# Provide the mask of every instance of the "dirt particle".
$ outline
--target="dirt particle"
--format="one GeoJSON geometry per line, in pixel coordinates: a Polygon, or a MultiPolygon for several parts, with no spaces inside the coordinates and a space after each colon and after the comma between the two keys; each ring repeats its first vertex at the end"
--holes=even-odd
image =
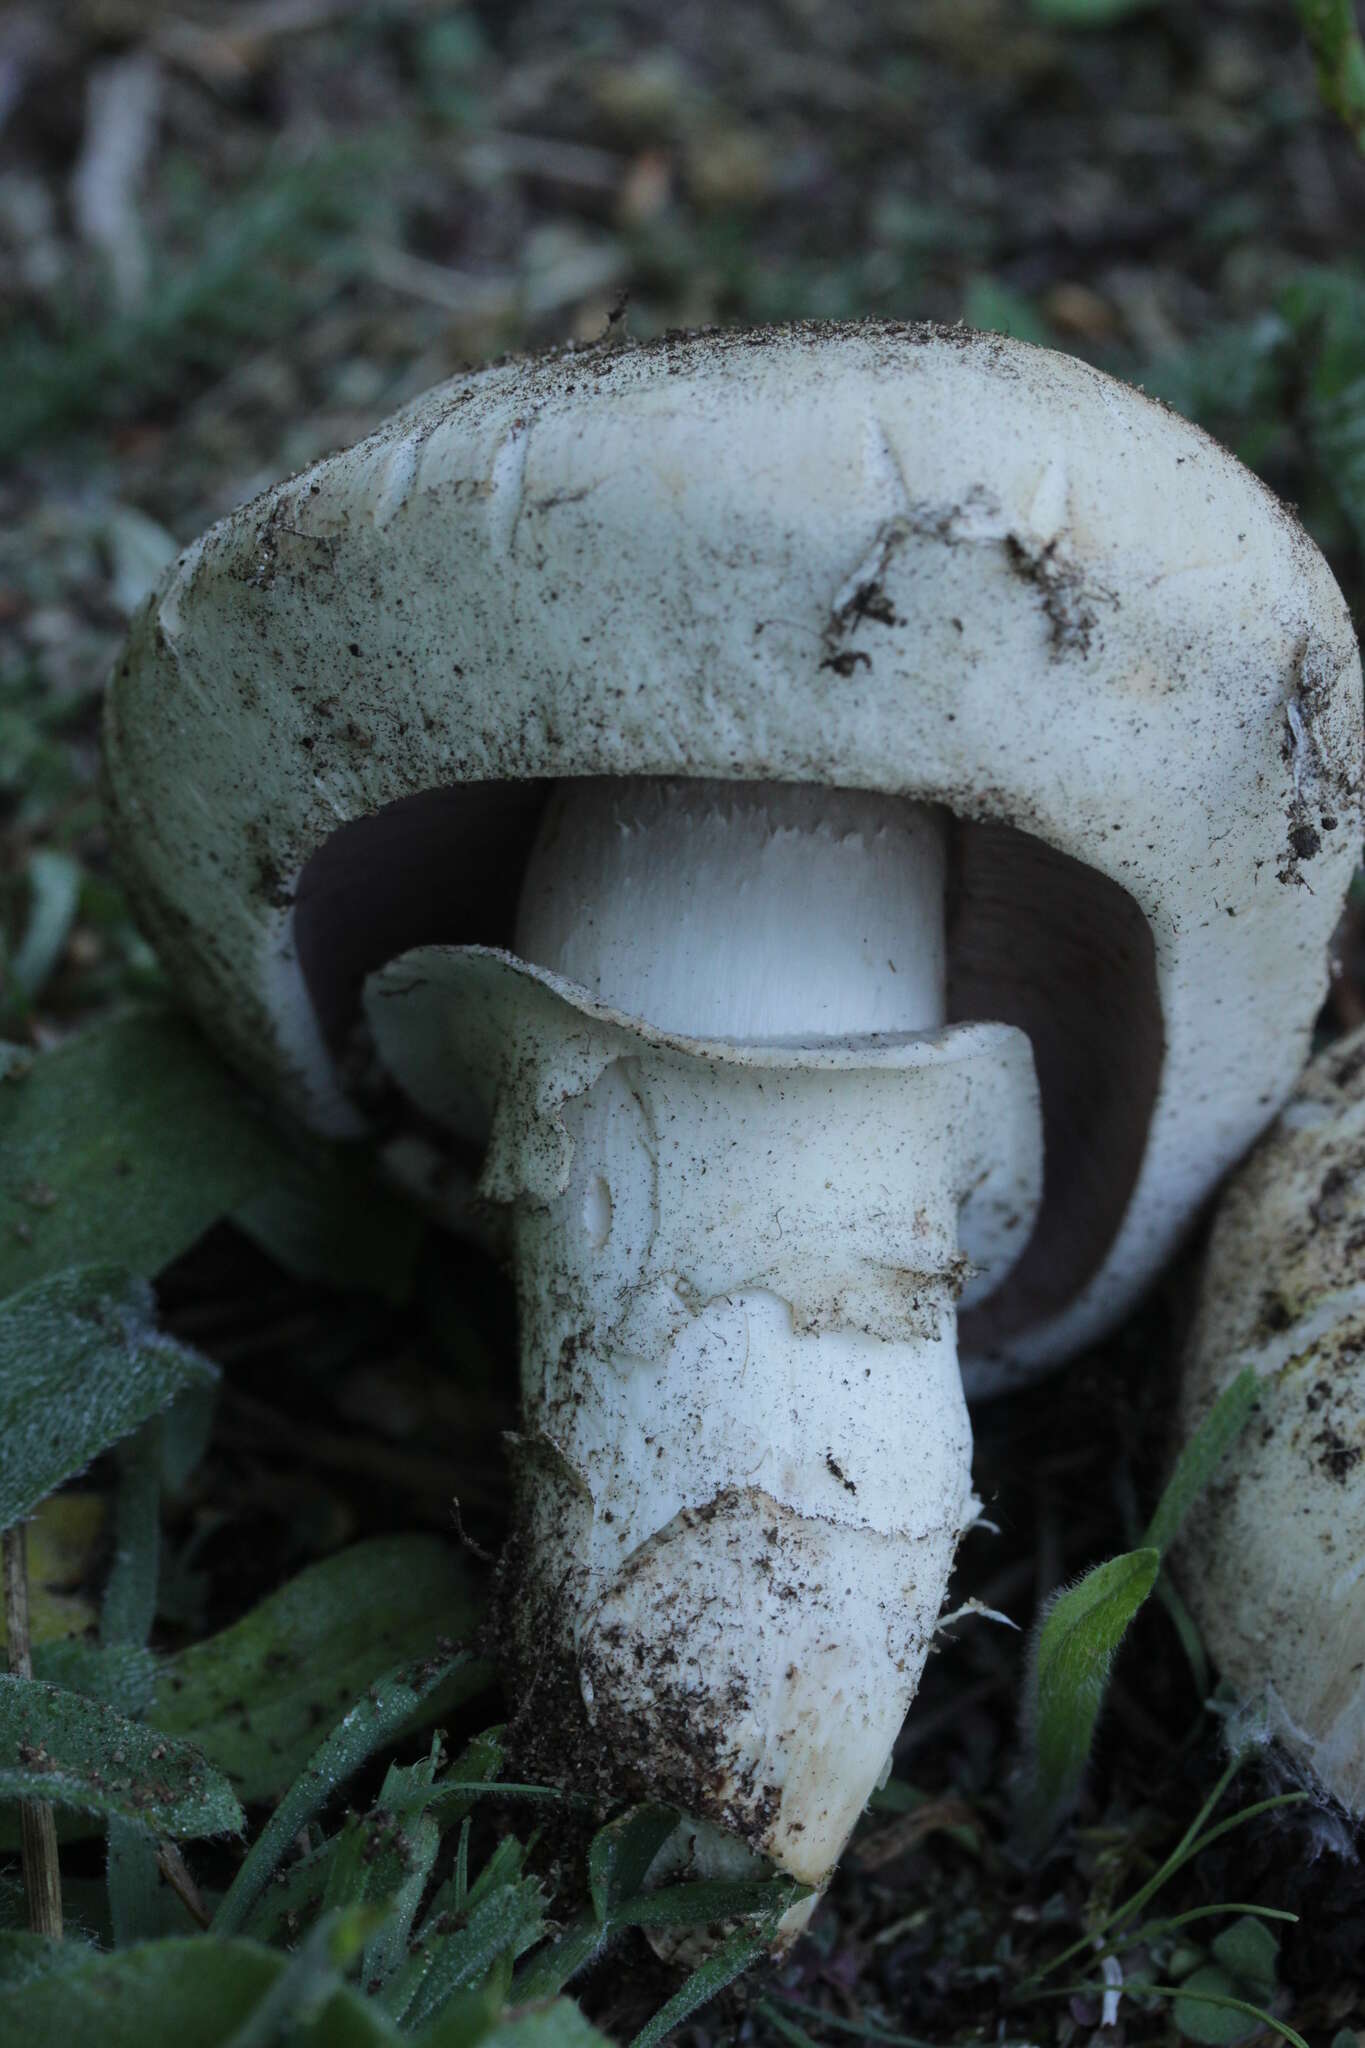
{"type": "Polygon", "coordinates": [[[851,1494],[857,1495],[857,1486],[848,1478],[839,1464],[835,1459],[831,1451],[827,1450],[825,1457],[826,1468],[835,1479],[851,1494]]]}
{"type": "Polygon", "coordinates": [[[1322,1448],[1317,1463],[1329,1477],[1338,1482],[1343,1482],[1362,1458],[1361,1446],[1350,1444],[1332,1424],[1326,1423],[1312,1441],[1322,1448]]]}
{"type": "Polygon", "coordinates": [[[872,666],[870,657],[866,652],[859,650],[844,650],[838,653],[827,656],[820,664],[822,670],[827,669],[846,679],[851,677],[860,665],[870,670],[872,666]]]}

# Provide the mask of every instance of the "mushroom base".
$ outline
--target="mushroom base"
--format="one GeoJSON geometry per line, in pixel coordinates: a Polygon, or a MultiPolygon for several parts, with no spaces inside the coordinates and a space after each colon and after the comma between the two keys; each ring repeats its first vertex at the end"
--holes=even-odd
{"type": "Polygon", "coordinates": [[[535,1587],[547,1559],[586,1548],[592,1514],[571,1474],[556,1470],[547,1446],[534,1440],[518,1445],[520,1539],[509,1552],[501,1600],[504,1646],[527,1722],[552,1733],[551,1754],[538,1742],[540,1766],[604,1798],[656,1798],[719,1828],[812,1887],[825,1881],[883,1771],[924,1664],[959,1535],[975,1516],[964,1458],[957,1515],[918,1537],[830,1524],[787,1507],[759,1488],[726,1488],[699,1507],[682,1510],[632,1555],[624,1569],[594,1596],[587,1572],[571,1570],[550,1590],[535,1587]]]}
{"type": "MultiPolygon", "coordinates": [[[[966,1027],[875,1046],[772,1051],[660,1041],[615,1020],[620,1056],[557,1110],[570,1150],[555,1193],[532,1200],[509,1152],[485,1179],[511,1195],[522,1344],[522,1433],[516,1444],[518,1536],[503,1583],[503,1636],[525,1712],[561,1749],[555,1773],[608,1797],[651,1797],[717,1826],[812,1887],[823,1883],[884,1768],[928,1651],[958,1540],[977,1513],[970,1486],[970,1430],[956,1355],[956,1302],[969,1270],[956,1245],[963,1187],[985,1199],[998,1228],[1022,1231],[1032,1210],[1037,1129],[1026,1044],[1005,1027],[966,1027]]],[[[556,1049],[542,1027],[536,1064],[520,1062],[500,1120],[530,1163],[555,1072],[581,1053],[584,1014],[564,1004],[556,1049]]]]}

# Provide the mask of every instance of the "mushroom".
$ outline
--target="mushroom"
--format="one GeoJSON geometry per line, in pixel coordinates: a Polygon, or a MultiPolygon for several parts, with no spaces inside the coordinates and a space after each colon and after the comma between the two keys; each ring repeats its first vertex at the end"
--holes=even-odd
{"type": "Polygon", "coordinates": [[[1365,1812],[1365,1262],[1365,1027],[1318,1055],[1274,1126],[1221,1194],[1207,1255],[1183,1374],[1178,1421],[1182,1439],[1193,1433],[1223,1388],[1250,1365],[1262,1384],[1253,1418],[1186,1527],[1174,1559],[1179,1582],[1223,1679],[1245,1700],[1262,1700],[1268,1729],[1325,1791],[1356,1813],[1365,1812]]]}
{"type": "Polygon", "coordinates": [[[973,1520],[967,1394],[1017,1384],[1112,1326],[1294,1082],[1325,976],[1326,945],[1360,837],[1360,668],[1345,606],[1320,556],[1277,500],[1202,432],[1083,363],[992,336],[875,323],[664,339],[507,362],[440,387],[360,444],[262,495],[187,550],[136,623],[108,703],[110,823],[123,876],[176,981],[239,1066],[318,1131],[382,1134],[391,1164],[459,1227],[499,1222],[515,1271],[521,1320],[522,1422],[501,1612],[525,1739],[541,1766],[602,1792],[647,1792],[819,1886],[882,1771],[928,1650],[956,1545],[973,1520]]]}

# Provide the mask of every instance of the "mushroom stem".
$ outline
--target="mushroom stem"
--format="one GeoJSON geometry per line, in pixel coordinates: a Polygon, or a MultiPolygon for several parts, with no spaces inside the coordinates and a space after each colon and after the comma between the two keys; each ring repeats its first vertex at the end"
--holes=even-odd
{"type": "Polygon", "coordinates": [[[754,1045],[786,1045],[937,1028],[945,1022],[945,814],[936,808],[877,794],[801,785],[592,779],[561,785],[542,822],[524,879],[516,935],[516,952],[582,986],[612,1008],[670,1033],[754,1045]]]}
{"type": "Polygon", "coordinates": [[[581,1063],[589,1018],[564,1001],[535,1021],[534,1056],[509,1062],[494,1124],[492,1191],[515,1195],[514,1238],[522,1335],[523,1433],[517,1448],[519,1519],[504,1589],[505,1630],[534,1722],[576,1725],[577,1772],[644,1789],[737,1836],[807,1883],[824,1881],[883,1769],[920,1675],[960,1536],[973,1520],[969,1424],[956,1361],[956,1303],[969,1264],[958,1251],[958,1211],[984,1145],[1017,1161],[1012,1195],[1025,1216],[1036,1193],[1037,1113],[1026,1046],[1004,1027],[943,1025],[943,837],[936,812],[891,798],[777,786],[587,783],[560,790],[524,882],[517,950],[610,1009],[612,1045],[570,1089],[547,1081],[581,1063]],[[559,1117],[572,1151],[551,1199],[526,1199],[530,1168],[495,1165],[549,1117],[559,1117]]]}

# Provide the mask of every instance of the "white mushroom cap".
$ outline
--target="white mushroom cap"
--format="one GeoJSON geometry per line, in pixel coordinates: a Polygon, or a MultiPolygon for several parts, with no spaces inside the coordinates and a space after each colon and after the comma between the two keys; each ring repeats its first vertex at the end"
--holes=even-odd
{"type": "Polygon", "coordinates": [[[1186,1361],[1179,1420],[1182,1438],[1193,1433],[1222,1389],[1249,1365],[1262,1380],[1258,1406],[1180,1541],[1177,1574],[1216,1664],[1244,1698],[1267,1697],[1271,1729],[1329,1791],[1355,1812],[1365,1811],[1365,1243],[1365,1029],[1360,1029],[1315,1059],[1276,1125],[1230,1183],[1219,1204],[1186,1361]]]}
{"type": "Polygon", "coordinates": [[[549,782],[591,774],[805,782],[901,794],[949,809],[948,1015],[1022,1025],[1033,1041],[1046,1119],[1047,1185],[1033,1243],[993,1299],[962,1319],[976,1389],[1075,1349],[1117,1318],[1293,1083],[1325,978],[1325,948],[1361,834],[1359,662],[1346,608],[1320,555],[1274,497],[1201,431],[1079,361],[992,336],[874,323],[684,338],[507,363],[441,386],[369,438],[244,506],[185,553],[139,619],[110,696],[106,753],[119,865],[173,974],[232,1057],[322,1130],[364,1128],[342,1061],[365,974],[416,944],[509,941],[521,867],[549,782]]]}

